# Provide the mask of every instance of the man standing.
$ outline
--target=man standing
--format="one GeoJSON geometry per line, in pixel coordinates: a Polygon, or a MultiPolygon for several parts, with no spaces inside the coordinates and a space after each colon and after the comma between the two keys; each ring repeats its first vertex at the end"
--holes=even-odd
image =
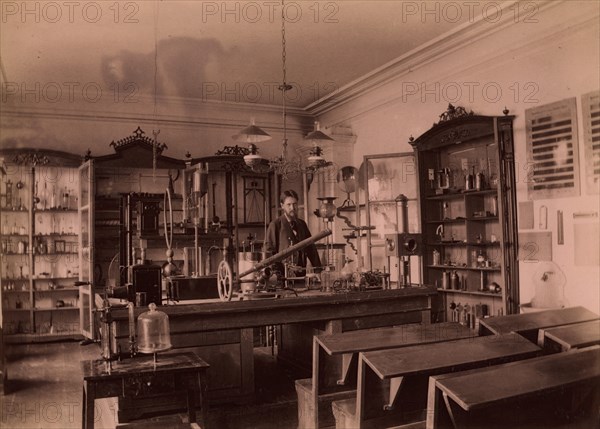
{"type": "MultiPolygon", "coordinates": [[[[297,214],[298,208],[298,194],[293,190],[286,190],[281,193],[280,198],[280,204],[283,214],[269,224],[267,231],[266,241],[266,250],[272,254],[276,254],[301,241],[312,236],[305,221],[298,218],[297,214]]],[[[312,244],[295,253],[291,256],[293,264],[300,267],[306,267],[307,259],[310,260],[312,267],[321,267],[321,262],[315,245],[312,244]]],[[[276,264],[276,268],[282,275],[285,274],[282,262],[276,264]]]]}

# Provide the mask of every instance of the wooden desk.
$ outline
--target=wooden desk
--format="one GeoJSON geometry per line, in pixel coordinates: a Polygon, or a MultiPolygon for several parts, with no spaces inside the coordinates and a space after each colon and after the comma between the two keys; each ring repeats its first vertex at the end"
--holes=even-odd
{"type": "Polygon", "coordinates": [[[82,428],[87,429],[94,429],[94,409],[95,399],[113,397],[126,398],[155,397],[157,402],[166,396],[181,392],[186,392],[188,414],[190,423],[196,422],[196,406],[201,408],[201,421],[203,429],[206,422],[206,403],[204,395],[206,388],[206,371],[210,366],[193,353],[175,353],[171,354],[159,354],[158,359],[155,366],[152,356],[143,356],[121,361],[113,362],[112,368],[109,372],[105,362],[100,360],[90,360],[82,362],[83,380],[83,395],[82,428]]]}
{"type": "Polygon", "coordinates": [[[493,317],[480,319],[480,335],[501,334],[512,332],[516,332],[524,336],[533,342],[537,342],[539,329],[595,320],[599,319],[599,316],[583,307],[572,307],[567,308],[520,314],[493,317]]]}
{"type": "Polygon", "coordinates": [[[512,427],[554,427],[567,423],[574,424],[577,419],[592,422],[593,426],[581,425],[575,427],[598,427],[598,405],[600,401],[600,346],[594,346],[589,348],[581,349],[500,365],[457,373],[430,377],[428,398],[427,429],[446,427],[496,427],[501,428],[512,427]]]}
{"type": "Polygon", "coordinates": [[[357,369],[357,356],[359,352],[379,350],[390,348],[406,347],[417,344],[433,343],[471,337],[475,335],[472,330],[455,322],[445,322],[433,324],[411,324],[394,327],[350,332],[331,335],[321,335],[313,337],[313,366],[311,398],[313,402],[314,415],[307,417],[308,423],[299,425],[313,428],[317,428],[319,423],[318,408],[319,396],[332,392],[346,391],[354,389],[356,385],[357,369]]]}
{"type": "MultiPolygon", "coordinates": [[[[208,374],[208,388],[210,400],[216,402],[232,401],[243,403],[252,400],[254,391],[253,327],[281,325],[293,328],[292,332],[284,331],[278,339],[278,358],[288,363],[292,357],[308,373],[312,366],[312,339],[315,334],[334,333],[424,321],[430,321],[431,296],[436,294],[435,290],[425,287],[411,287],[402,289],[329,294],[308,292],[279,299],[257,300],[172,305],[160,307],[169,317],[173,349],[194,352],[212,366],[208,374]]],[[[128,350],[128,311],[116,309],[112,314],[116,324],[117,340],[122,350],[128,350]]],[[[135,317],[147,309],[136,308],[135,317]]]]}
{"type": "Polygon", "coordinates": [[[538,343],[542,345],[546,350],[553,352],[567,351],[573,348],[580,348],[600,344],[600,320],[573,324],[551,328],[540,329],[538,337],[538,343]]]}
{"type": "Polygon", "coordinates": [[[440,343],[417,345],[401,349],[391,349],[360,353],[359,360],[357,396],[355,401],[356,407],[354,420],[357,426],[363,428],[368,421],[380,419],[388,425],[401,423],[409,413],[420,417],[427,404],[427,395],[428,377],[432,375],[463,370],[508,362],[513,360],[530,358],[542,353],[540,348],[517,334],[511,333],[503,335],[478,337],[440,343]]]}

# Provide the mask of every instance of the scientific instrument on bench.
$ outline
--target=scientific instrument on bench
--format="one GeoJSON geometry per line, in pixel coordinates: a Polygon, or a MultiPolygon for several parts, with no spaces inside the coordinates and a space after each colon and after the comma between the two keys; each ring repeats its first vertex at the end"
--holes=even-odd
{"type": "MultiPolygon", "coordinates": [[[[243,278],[246,283],[248,280],[248,276],[253,274],[256,285],[251,293],[249,288],[245,285],[246,295],[252,295],[268,289],[269,285],[269,280],[272,276],[272,269],[271,265],[282,261],[296,252],[301,250],[314,243],[332,234],[331,230],[326,229],[313,236],[309,237],[290,247],[255,264],[252,268],[248,269],[243,272],[238,274],[238,279],[236,282],[236,289],[238,292],[243,278]]],[[[230,301],[233,295],[234,287],[233,273],[229,264],[226,260],[222,260],[219,265],[217,276],[217,285],[220,298],[223,301],[230,301]]]]}
{"type": "Polygon", "coordinates": [[[408,198],[402,194],[395,198],[399,208],[398,217],[399,232],[394,234],[385,234],[385,254],[389,259],[390,269],[398,280],[398,287],[402,288],[410,286],[411,282],[411,277],[410,260],[411,256],[422,256],[422,237],[420,233],[408,233],[408,198]]]}

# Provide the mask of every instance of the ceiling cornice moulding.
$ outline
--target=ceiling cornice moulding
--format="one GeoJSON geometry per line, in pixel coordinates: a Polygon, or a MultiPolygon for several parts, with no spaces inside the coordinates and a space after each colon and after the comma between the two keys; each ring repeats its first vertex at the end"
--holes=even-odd
{"type": "MultiPolygon", "coordinates": [[[[312,115],[319,116],[348,102],[409,74],[414,74],[417,70],[466,46],[478,42],[482,39],[519,23],[515,21],[513,12],[511,8],[518,7],[520,1],[509,1],[501,4],[502,15],[498,22],[490,23],[481,15],[475,19],[431,41],[384,65],[338,89],[335,93],[330,94],[306,106],[305,111],[312,115]]],[[[538,12],[545,11],[565,3],[565,1],[556,0],[535,3],[539,6],[538,12]]],[[[567,26],[572,23],[564,23],[563,26],[567,26]]],[[[562,28],[556,28],[557,32],[562,28]]]]}

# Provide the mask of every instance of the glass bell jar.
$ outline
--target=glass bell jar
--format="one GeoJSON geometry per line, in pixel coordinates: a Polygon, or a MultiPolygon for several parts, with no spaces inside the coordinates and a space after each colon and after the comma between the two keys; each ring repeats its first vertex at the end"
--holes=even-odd
{"type": "Polygon", "coordinates": [[[138,352],[149,354],[170,350],[172,346],[170,336],[169,318],[167,314],[161,311],[156,310],[156,306],[153,302],[148,305],[149,311],[143,313],[138,316],[137,322],[138,332],[138,352]]]}

